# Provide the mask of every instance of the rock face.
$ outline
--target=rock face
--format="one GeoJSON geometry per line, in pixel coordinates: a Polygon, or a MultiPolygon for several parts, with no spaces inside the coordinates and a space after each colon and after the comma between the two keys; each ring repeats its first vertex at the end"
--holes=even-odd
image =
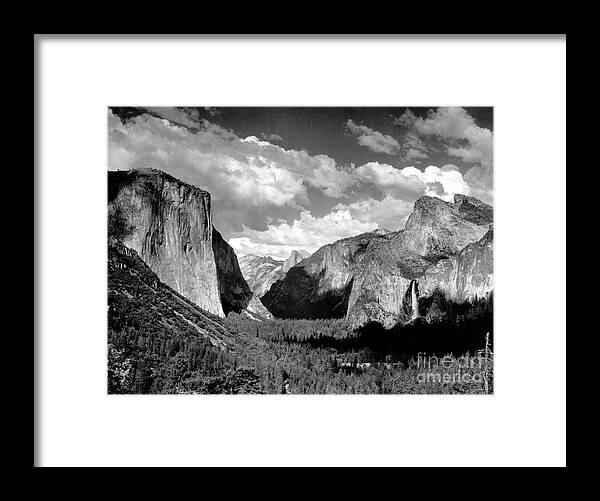
{"type": "Polygon", "coordinates": [[[492,290],[492,231],[493,211],[492,207],[474,198],[458,195],[452,204],[436,198],[424,197],[417,200],[404,230],[396,232],[378,231],[342,240],[323,247],[288,272],[284,280],[277,281],[263,298],[263,303],[275,316],[298,318],[346,318],[356,327],[372,320],[389,327],[399,322],[408,322],[428,313],[419,309],[420,298],[433,295],[436,291],[453,301],[461,302],[477,297],[483,297],[492,290]]]}
{"type": "Polygon", "coordinates": [[[491,291],[492,273],[492,246],[493,234],[490,230],[493,220],[493,207],[473,198],[456,194],[454,203],[448,203],[436,198],[424,197],[418,199],[403,231],[388,235],[385,240],[375,241],[369,246],[362,270],[358,273],[351,293],[346,317],[355,325],[361,325],[369,321],[377,321],[387,327],[413,319],[410,293],[411,281],[416,280],[420,298],[430,295],[438,288],[453,301],[461,302],[483,296],[491,291]],[[475,246],[483,238],[488,244],[475,246]]]}
{"type": "Polygon", "coordinates": [[[270,316],[261,304],[253,296],[241,273],[233,250],[212,226],[211,196],[208,192],[182,182],[161,171],[149,169],[141,169],[129,171],[108,172],[108,198],[109,234],[136,252],[159,278],[163,282],[204,310],[222,317],[230,311],[245,312],[251,315],[270,316]]]}
{"type": "Polygon", "coordinates": [[[493,290],[493,228],[490,228],[479,241],[469,244],[456,255],[448,259],[440,261],[435,267],[430,268],[420,280],[421,290],[428,295],[433,294],[436,289],[443,293],[447,299],[457,302],[463,302],[469,299],[487,297],[493,290]]]}
{"type": "Polygon", "coordinates": [[[237,257],[231,246],[224,240],[218,231],[213,228],[213,250],[215,258],[217,273],[217,279],[221,301],[225,316],[232,311],[239,313],[242,312],[256,319],[265,318],[271,318],[272,316],[260,301],[253,293],[244,278],[240,269],[237,257]]]}
{"type": "Polygon", "coordinates": [[[478,240],[486,233],[487,229],[493,218],[493,209],[479,200],[462,195],[455,195],[455,203],[451,204],[437,198],[429,197],[421,197],[415,203],[413,212],[409,218],[404,229],[403,244],[409,250],[424,257],[437,258],[445,258],[454,255],[470,243],[478,240]]]}
{"type": "Polygon", "coordinates": [[[211,194],[156,170],[142,169],[122,172],[109,172],[108,193],[109,235],[139,255],[162,282],[204,310],[222,318],[230,312],[243,313],[258,319],[268,318],[272,315],[285,318],[347,318],[354,326],[375,320],[386,326],[442,315],[445,301],[461,302],[488,296],[493,290],[493,208],[474,198],[458,195],[452,204],[430,196],[418,199],[403,231],[395,232],[380,230],[337,241],[321,248],[311,256],[295,250],[285,262],[248,255],[239,263],[234,251],[212,226],[211,194]]]}
{"type": "Polygon", "coordinates": [[[256,297],[260,298],[265,295],[273,283],[284,278],[286,273],[303,259],[311,255],[304,251],[298,250],[294,250],[285,261],[279,261],[267,256],[246,255],[239,258],[239,263],[241,271],[248,284],[256,297]]]}
{"type": "Polygon", "coordinates": [[[370,240],[380,237],[375,233],[368,233],[337,241],[323,247],[288,271],[284,278],[274,283],[262,299],[263,304],[276,316],[284,318],[343,318],[346,311],[353,278],[370,240]]]}
{"type": "Polygon", "coordinates": [[[241,271],[249,286],[256,296],[260,298],[265,294],[273,283],[280,278],[281,270],[284,262],[276,260],[267,256],[246,255],[239,258],[239,263],[241,271]]]}
{"type": "Polygon", "coordinates": [[[304,259],[310,256],[310,253],[302,250],[293,250],[290,255],[283,264],[282,269],[282,273],[284,274],[286,273],[304,259]]]}
{"type": "Polygon", "coordinates": [[[219,318],[200,308],[168,286],[161,282],[159,278],[139,256],[136,251],[127,247],[115,238],[110,237],[108,249],[108,289],[109,327],[118,331],[124,324],[147,335],[149,331],[160,329],[169,336],[174,335],[199,336],[207,341],[213,346],[222,350],[235,351],[234,345],[235,335],[219,318]]]}
{"type": "Polygon", "coordinates": [[[349,300],[346,316],[354,325],[361,325],[369,321],[376,321],[388,327],[393,325],[399,321],[408,321],[410,317],[411,306],[408,302],[407,295],[411,281],[419,278],[432,263],[426,259],[407,249],[404,245],[404,231],[388,234],[385,238],[375,240],[371,242],[366,251],[362,266],[357,270],[349,300]]]}

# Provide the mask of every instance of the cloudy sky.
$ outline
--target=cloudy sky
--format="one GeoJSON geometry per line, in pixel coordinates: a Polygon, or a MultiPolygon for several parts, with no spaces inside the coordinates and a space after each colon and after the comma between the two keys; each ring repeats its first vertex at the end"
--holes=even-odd
{"type": "Polygon", "coordinates": [[[164,108],[113,108],[108,109],[108,170],[125,170],[142,167],[157,168],[210,192],[213,200],[214,224],[240,256],[246,254],[269,255],[278,259],[285,259],[294,248],[311,252],[338,239],[381,228],[396,230],[403,228],[415,200],[424,194],[450,201],[455,193],[468,194],[492,204],[493,188],[493,117],[492,108],[213,108],[206,107],[164,108]]]}

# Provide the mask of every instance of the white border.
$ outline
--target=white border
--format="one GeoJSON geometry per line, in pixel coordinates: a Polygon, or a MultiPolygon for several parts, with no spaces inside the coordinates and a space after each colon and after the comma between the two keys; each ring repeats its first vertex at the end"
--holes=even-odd
{"type": "Polygon", "coordinates": [[[37,41],[39,120],[38,156],[40,236],[38,364],[39,426],[38,464],[45,465],[487,465],[561,465],[565,464],[566,378],[565,350],[566,140],[566,39],[526,40],[471,39],[273,40],[176,39],[172,40],[57,39],[43,38],[37,41]],[[495,235],[496,393],[493,397],[423,396],[196,397],[178,396],[106,396],[106,316],[105,211],[106,191],[106,105],[158,105],[493,105],[495,109],[495,235]]]}

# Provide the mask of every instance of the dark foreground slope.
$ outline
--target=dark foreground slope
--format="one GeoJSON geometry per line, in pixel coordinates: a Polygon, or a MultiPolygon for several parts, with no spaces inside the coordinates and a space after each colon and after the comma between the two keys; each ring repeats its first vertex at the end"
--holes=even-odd
{"type": "Polygon", "coordinates": [[[108,253],[108,324],[109,360],[108,393],[252,393],[261,392],[258,375],[252,367],[239,368],[238,349],[244,350],[244,338],[227,326],[222,319],[198,307],[159,280],[157,276],[139,257],[137,253],[116,240],[110,239],[108,253]]]}

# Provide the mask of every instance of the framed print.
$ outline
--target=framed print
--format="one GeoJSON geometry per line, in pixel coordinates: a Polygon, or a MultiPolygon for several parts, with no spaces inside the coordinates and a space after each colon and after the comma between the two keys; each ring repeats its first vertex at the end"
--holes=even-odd
{"type": "Polygon", "coordinates": [[[566,35],[543,36],[192,36],[166,37],[37,35],[34,39],[34,271],[34,466],[564,466],[566,446],[566,35]]]}

